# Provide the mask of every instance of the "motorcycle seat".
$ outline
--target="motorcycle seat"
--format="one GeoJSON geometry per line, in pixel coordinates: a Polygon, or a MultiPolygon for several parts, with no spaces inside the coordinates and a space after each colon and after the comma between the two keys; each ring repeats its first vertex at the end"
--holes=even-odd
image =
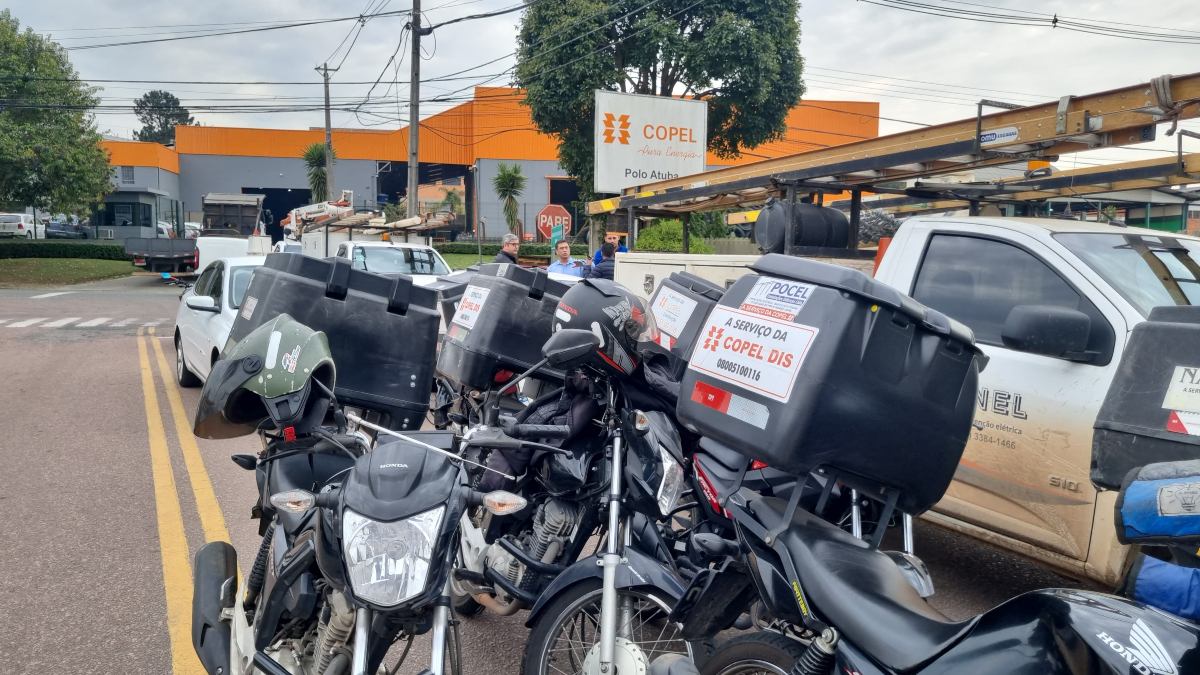
{"type": "Polygon", "coordinates": [[[737,471],[750,462],[750,458],[735,449],[721,443],[708,437],[704,437],[699,440],[699,445],[702,451],[717,461],[726,468],[732,471],[737,471]]]}
{"type": "MultiPolygon", "coordinates": [[[[887,668],[899,671],[908,671],[929,662],[961,640],[971,629],[977,618],[961,622],[952,622],[928,604],[916,591],[888,556],[839,528],[799,508],[791,523],[778,539],[792,556],[800,577],[799,581],[814,612],[841,632],[845,639],[887,668]]],[[[748,507],[762,525],[770,529],[781,525],[787,501],[770,496],[750,500],[748,507]]]]}

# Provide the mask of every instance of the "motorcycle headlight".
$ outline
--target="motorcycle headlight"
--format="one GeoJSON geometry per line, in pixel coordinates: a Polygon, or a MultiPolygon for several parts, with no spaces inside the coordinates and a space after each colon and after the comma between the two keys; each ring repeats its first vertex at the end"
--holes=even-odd
{"type": "Polygon", "coordinates": [[[663,477],[657,492],[657,502],[662,515],[666,516],[675,508],[684,487],[684,475],[683,468],[665,448],[660,445],[659,450],[662,461],[663,471],[663,477]]]}
{"type": "Polygon", "coordinates": [[[446,506],[440,506],[429,511],[395,522],[377,522],[348,509],[343,512],[343,548],[353,594],[361,599],[383,607],[395,606],[425,591],[435,546],[446,506]]]}

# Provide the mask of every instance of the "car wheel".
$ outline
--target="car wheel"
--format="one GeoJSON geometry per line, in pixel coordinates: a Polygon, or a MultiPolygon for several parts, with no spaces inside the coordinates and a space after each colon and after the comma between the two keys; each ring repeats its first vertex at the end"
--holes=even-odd
{"type": "Polygon", "coordinates": [[[186,363],[183,351],[180,337],[176,336],[175,342],[177,383],[182,387],[189,388],[195,387],[200,385],[200,380],[195,374],[191,372],[186,363]]]}

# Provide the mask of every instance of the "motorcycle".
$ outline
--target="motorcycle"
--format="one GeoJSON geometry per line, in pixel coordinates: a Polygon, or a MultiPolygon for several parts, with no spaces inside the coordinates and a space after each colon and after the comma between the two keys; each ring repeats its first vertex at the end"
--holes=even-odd
{"type": "Polygon", "coordinates": [[[233,461],[256,474],[261,498],[252,513],[260,520],[261,544],[249,576],[239,577],[236,550],[226,542],[210,542],[197,552],[194,565],[193,646],[209,674],[265,672],[271,675],[357,675],[377,672],[392,645],[406,639],[402,663],[415,636],[432,632],[433,647],[426,673],[460,672],[461,660],[457,637],[450,620],[448,585],[462,512],[475,505],[503,515],[524,509],[524,499],[504,492],[485,494],[467,487],[461,460],[452,453],[454,435],[443,432],[395,432],[344,411],[336,402],[326,338],[283,315],[251,332],[217,363],[205,387],[197,414],[196,433],[206,437],[229,437],[257,427],[265,443],[260,455],[236,455],[233,461]],[[305,374],[276,390],[264,390],[262,385],[298,371],[305,374]],[[277,372],[280,341],[292,336],[282,352],[293,360],[287,373],[277,372]],[[372,441],[362,430],[368,428],[396,438],[371,449],[372,441]]]}

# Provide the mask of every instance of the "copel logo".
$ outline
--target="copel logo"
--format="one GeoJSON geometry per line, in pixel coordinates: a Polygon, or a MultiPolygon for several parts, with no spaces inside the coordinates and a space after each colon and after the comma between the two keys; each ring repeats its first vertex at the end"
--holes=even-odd
{"type": "Polygon", "coordinates": [[[723,329],[715,326],[710,327],[702,345],[702,349],[707,349],[716,353],[721,338],[723,335],[723,329]]]}
{"type": "Polygon", "coordinates": [[[625,114],[619,115],[615,115],[611,113],[605,113],[603,121],[604,128],[603,135],[604,143],[609,144],[616,142],[624,145],[628,145],[630,134],[628,130],[630,125],[629,115],[625,114]]]}

